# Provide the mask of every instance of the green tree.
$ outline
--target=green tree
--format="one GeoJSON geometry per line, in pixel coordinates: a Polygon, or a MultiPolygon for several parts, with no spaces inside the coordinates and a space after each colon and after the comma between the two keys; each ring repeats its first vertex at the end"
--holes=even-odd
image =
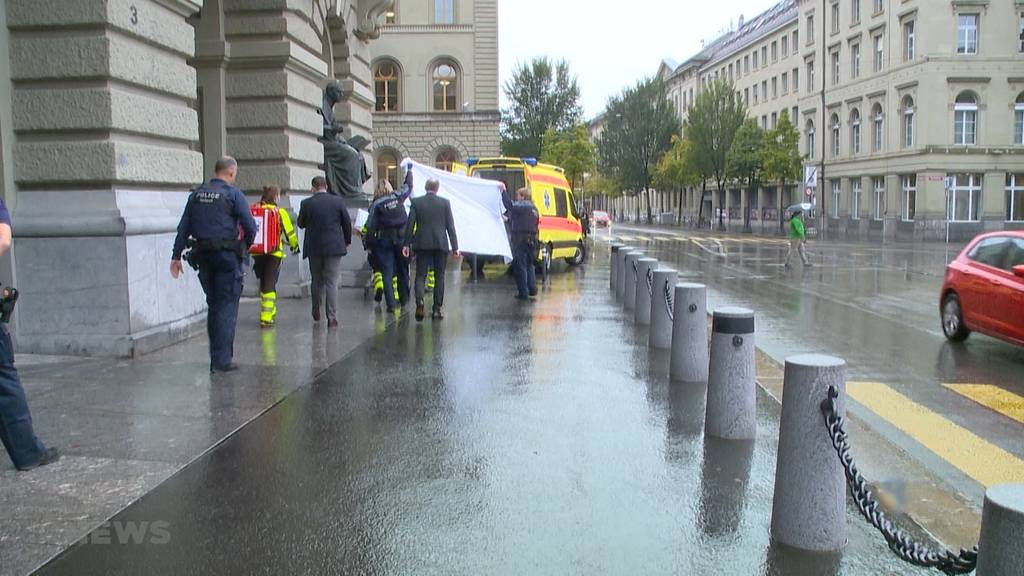
{"type": "Polygon", "coordinates": [[[624,191],[621,184],[616,178],[600,173],[588,174],[582,188],[582,197],[591,199],[596,198],[601,198],[599,205],[601,209],[607,210],[609,204],[608,199],[620,197],[624,191]]]}
{"type": "Polygon", "coordinates": [[[571,73],[568,63],[563,60],[553,61],[541,56],[528,64],[522,63],[517,66],[511,79],[504,84],[503,89],[510,105],[502,110],[501,127],[502,151],[506,156],[519,157],[537,157],[541,155],[544,134],[550,129],[560,132],[568,131],[581,122],[583,112],[580,102],[580,89],[575,75],[571,73]]]}
{"type": "MultiPolygon", "coordinates": [[[[763,165],[765,133],[754,120],[748,119],[741,126],[736,135],[726,158],[727,172],[728,176],[745,184],[748,188],[748,194],[756,194],[763,165]]],[[[749,208],[745,210],[744,219],[745,228],[750,229],[750,213],[749,208]]]]}
{"type": "Polygon", "coordinates": [[[762,173],[765,181],[776,183],[779,189],[779,215],[780,229],[784,228],[784,210],[782,189],[789,183],[800,181],[803,163],[803,159],[799,152],[799,134],[795,127],[790,120],[787,112],[783,111],[775,127],[766,134],[762,157],[763,166],[762,173]]]}
{"type": "MultiPolygon", "coordinates": [[[[723,80],[715,80],[699,92],[688,114],[686,133],[693,142],[695,154],[696,166],[705,180],[714,180],[720,195],[724,193],[726,181],[729,177],[727,167],[727,156],[737,132],[745,120],[747,111],[745,106],[737,95],[733,83],[723,80]]],[[[706,185],[701,197],[700,214],[702,218],[706,185]]]]}
{"type": "Polygon", "coordinates": [[[655,170],[654,183],[659,190],[674,190],[680,194],[679,209],[676,220],[681,221],[683,205],[681,194],[684,187],[698,184],[700,180],[700,175],[694,163],[692,142],[688,139],[683,139],[676,135],[672,139],[672,145],[659,161],[655,170]]]}
{"type": "Polygon", "coordinates": [[[651,195],[650,190],[657,162],[671,145],[672,137],[680,132],[680,124],[674,108],[667,98],[663,82],[657,78],[647,78],[628,88],[619,96],[612,98],[605,112],[607,123],[597,142],[598,157],[603,168],[620,181],[625,189],[644,194],[648,222],[652,221],[651,195]]]}
{"type": "Polygon", "coordinates": [[[574,191],[582,184],[584,174],[594,171],[595,163],[595,153],[593,145],[590,140],[586,126],[579,124],[566,132],[557,132],[553,129],[549,129],[544,135],[541,157],[543,162],[562,167],[574,191]]]}

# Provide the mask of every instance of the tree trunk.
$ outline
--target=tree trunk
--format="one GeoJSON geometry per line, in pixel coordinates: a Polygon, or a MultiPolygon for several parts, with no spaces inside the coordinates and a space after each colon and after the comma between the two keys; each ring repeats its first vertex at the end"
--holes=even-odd
{"type": "Polygon", "coordinates": [[[677,209],[678,213],[677,218],[677,224],[682,224],[683,219],[684,205],[684,193],[685,188],[677,187],[678,203],[677,209]]]}
{"type": "Polygon", "coordinates": [[[652,202],[651,191],[650,187],[646,187],[645,190],[647,221],[649,225],[653,223],[652,214],[652,202]]]}

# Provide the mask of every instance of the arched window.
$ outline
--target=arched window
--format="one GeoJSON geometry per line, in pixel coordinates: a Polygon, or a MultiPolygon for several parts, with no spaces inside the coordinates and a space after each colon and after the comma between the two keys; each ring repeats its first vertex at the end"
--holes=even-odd
{"type": "Polygon", "coordinates": [[[841,151],[841,145],[840,141],[841,133],[840,122],[838,114],[834,113],[831,117],[831,138],[832,158],[838,158],[841,151]]]}
{"type": "Polygon", "coordinates": [[[375,111],[380,112],[396,112],[400,110],[400,90],[401,72],[397,63],[391,60],[383,60],[375,65],[373,71],[376,102],[375,111]]]}
{"type": "Polygon", "coordinates": [[[806,135],[806,149],[808,158],[814,158],[815,154],[815,129],[813,121],[809,119],[806,123],[805,131],[806,135]]]}
{"type": "Polygon", "coordinates": [[[880,104],[876,103],[873,108],[872,112],[873,122],[873,152],[879,152],[883,150],[884,140],[884,117],[881,106],[880,104]]]}
{"type": "Polygon", "coordinates": [[[453,150],[449,148],[443,148],[438,151],[435,157],[435,167],[441,170],[452,172],[453,165],[460,161],[458,154],[453,150]]]}
{"type": "Polygon", "coordinates": [[[1016,98],[1015,109],[1014,124],[1015,128],[1014,133],[1014,144],[1020,145],[1024,145],[1024,93],[1022,93],[1016,98]]]}
{"type": "Polygon", "coordinates": [[[457,67],[451,61],[441,61],[434,65],[431,73],[433,110],[439,112],[453,112],[458,111],[458,86],[459,76],[457,67]]]}
{"type": "Polygon", "coordinates": [[[854,108],[851,113],[851,118],[850,122],[851,126],[851,148],[853,155],[859,155],[861,152],[861,116],[858,109],[854,108]]]}
{"type": "Polygon", "coordinates": [[[963,145],[973,145],[977,143],[978,101],[976,95],[968,91],[958,94],[954,107],[954,144],[963,145]]]}
{"type": "Polygon", "coordinates": [[[398,190],[399,170],[399,162],[397,157],[394,152],[385,149],[378,153],[376,164],[376,176],[378,180],[383,179],[387,179],[391,184],[394,189],[398,190]]]}
{"type": "Polygon", "coordinates": [[[904,148],[913,148],[914,144],[914,116],[915,114],[913,98],[907,94],[902,101],[902,143],[904,148]]]}

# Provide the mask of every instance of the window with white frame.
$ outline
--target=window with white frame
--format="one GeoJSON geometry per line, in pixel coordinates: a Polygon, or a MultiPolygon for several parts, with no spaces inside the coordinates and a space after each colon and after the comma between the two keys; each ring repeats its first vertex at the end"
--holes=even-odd
{"type": "Polygon", "coordinates": [[[771,44],[771,61],[774,63],[778,61],[778,43],[774,40],[771,44]]]}
{"type": "Polygon", "coordinates": [[[914,102],[911,96],[907,94],[902,101],[902,142],[903,148],[913,148],[914,144],[914,116],[915,118],[914,102]]]}
{"type": "Polygon", "coordinates": [[[1019,145],[1024,145],[1024,93],[1021,93],[1016,99],[1014,115],[1014,139],[1013,143],[1019,145]]]}
{"type": "Polygon", "coordinates": [[[797,29],[792,32],[792,50],[793,54],[797,53],[799,49],[798,38],[799,40],[799,33],[797,29]]]}
{"type": "Polygon", "coordinates": [[[781,76],[782,94],[784,95],[788,94],[789,90],[789,78],[788,73],[784,72],[781,76]]]}
{"type": "Polygon", "coordinates": [[[761,86],[761,91],[765,102],[767,102],[769,97],[768,87],[768,83],[766,79],[765,81],[762,81],[761,86]]]}
{"type": "Polygon", "coordinates": [[[770,125],[772,130],[776,129],[778,118],[778,113],[774,112],[771,115],[771,123],[770,125]]]}
{"type": "Polygon", "coordinates": [[[977,221],[980,206],[982,183],[982,174],[956,174],[951,176],[954,186],[947,192],[947,220],[952,221],[977,221]]]}
{"type": "Polygon", "coordinates": [[[902,212],[901,216],[903,221],[913,221],[915,218],[916,210],[917,176],[915,174],[901,176],[902,202],[902,212]]]}
{"type": "Polygon", "coordinates": [[[855,79],[860,77],[861,61],[861,47],[859,42],[851,44],[850,48],[851,52],[851,78],[855,79]]]}
{"type": "Polygon", "coordinates": [[[833,34],[839,33],[840,29],[840,9],[839,2],[837,1],[831,5],[831,29],[833,34]]]}
{"type": "Polygon", "coordinates": [[[748,55],[744,56],[744,75],[749,75],[750,73],[750,57],[751,56],[748,55]]]}
{"type": "Polygon", "coordinates": [[[851,148],[853,155],[859,155],[861,152],[861,116],[858,109],[854,108],[851,113],[851,148]]]}
{"type": "Polygon", "coordinates": [[[1024,173],[1008,173],[1006,176],[1006,221],[1019,222],[1024,221],[1024,173]]]}
{"type": "Polygon", "coordinates": [[[874,72],[881,72],[884,67],[884,33],[879,33],[873,37],[874,53],[874,72]]]}
{"type": "Polygon", "coordinates": [[[767,50],[768,50],[767,46],[762,46],[761,51],[761,60],[766,67],[769,63],[767,50]]]}
{"type": "Polygon", "coordinates": [[[815,26],[814,25],[814,15],[810,13],[806,18],[807,35],[808,43],[814,43],[815,26]]]}
{"type": "Polygon", "coordinates": [[[836,158],[840,157],[841,147],[840,141],[841,133],[839,116],[837,113],[833,113],[831,117],[831,145],[832,158],[836,158]]]}
{"type": "Polygon", "coordinates": [[[840,211],[839,209],[841,198],[841,181],[837,179],[831,180],[832,203],[831,208],[832,218],[838,219],[840,211]]]}
{"type": "Polygon", "coordinates": [[[792,72],[793,92],[795,93],[799,91],[799,68],[793,68],[792,72]]]}
{"type": "Polygon", "coordinates": [[[781,42],[782,58],[787,58],[789,54],[789,36],[784,34],[781,38],[781,42]]]}
{"type": "Polygon", "coordinates": [[[772,98],[774,99],[778,97],[778,78],[776,77],[772,77],[771,81],[772,91],[772,98]]]}
{"type": "Polygon", "coordinates": [[[915,20],[909,20],[903,23],[903,60],[906,62],[912,61],[915,57],[915,20]]]}
{"type": "Polygon", "coordinates": [[[954,107],[954,144],[961,145],[975,145],[977,141],[978,101],[977,97],[973,92],[966,91],[958,95],[954,107]]]}
{"type": "Polygon", "coordinates": [[[761,124],[762,130],[768,130],[768,118],[767,114],[763,114],[761,118],[761,124]]]}
{"type": "Polygon", "coordinates": [[[853,220],[860,220],[860,211],[862,187],[861,179],[859,177],[851,180],[850,205],[850,215],[853,220]]]}
{"type": "Polygon", "coordinates": [[[884,0],[874,0],[874,13],[877,14],[882,12],[884,8],[884,0]]]}
{"type": "Polygon", "coordinates": [[[876,103],[872,111],[873,123],[873,152],[879,152],[883,150],[884,140],[884,117],[881,106],[880,104],[876,103]]]}
{"type": "Polygon", "coordinates": [[[807,92],[813,92],[814,88],[814,69],[815,69],[813,60],[809,60],[807,63],[807,76],[808,80],[807,85],[807,92]]]}
{"type": "Polygon", "coordinates": [[[814,120],[808,119],[806,123],[805,131],[806,135],[806,149],[808,158],[814,158],[815,154],[815,129],[813,121],[814,120]]]}
{"type": "Polygon", "coordinates": [[[968,55],[977,54],[978,50],[978,28],[979,14],[959,14],[957,18],[958,27],[957,30],[957,54],[968,55]]]}
{"type": "Polygon", "coordinates": [[[861,4],[860,0],[851,0],[851,23],[855,24],[859,23],[861,19],[861,4]]]}
{"type": "Polygon", "coordinates": [[[1020,53],[1024,53],[1024,12],[1021,12],[1019,16],[1019,31],[1018,50],[1020,53]]]}
{"type": "Polygon", "coordinates": [[[753,84],[753,101],[755,105],[758,104],[759,100],[759,88],[757,84],[753,84]]]}
{"type": "Polygon", "coordinates": [[[838,48],[831,53],[832,82],[833,86],[838,86],[840,82],[840,53],[838,48]]]}
{"type": "Polygon", "coordinates": [[[752,54],[753,62],[753,69],[756,70],[759,68],[759,58],[757,50],[754,50],[752,54]]]}
{"type": "Polygon", "coordinates": [[[434,0],[434,24],[454,24],[454,0],[434,0]]]}
{"type": "Polygon", "coordinates": [[[873,177],[873,206],[872,215],[874,220],[881,220],[884,218],[885,210],[885,181],[884,177],[873,177]]]}

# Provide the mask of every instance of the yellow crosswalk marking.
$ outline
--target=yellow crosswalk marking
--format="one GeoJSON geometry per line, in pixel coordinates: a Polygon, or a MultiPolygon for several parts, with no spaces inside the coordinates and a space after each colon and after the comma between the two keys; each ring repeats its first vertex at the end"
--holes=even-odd
{"type": "Polygon", "coordinates": [[[917,404],[884,384],[868,382],[847,382],[847,395],[875,413],[970,477],[987,487],[999,484],[1024,482],[1024,462],[1008,452],[994,445],[962,427],[917,404]]]}
{"type": "Polygon", "coordinates": [[[1024,398],[995,386],[978,384],[944,384],[943,386],[964,397],[1016,421],[1024,423],[1024,398]]]}

